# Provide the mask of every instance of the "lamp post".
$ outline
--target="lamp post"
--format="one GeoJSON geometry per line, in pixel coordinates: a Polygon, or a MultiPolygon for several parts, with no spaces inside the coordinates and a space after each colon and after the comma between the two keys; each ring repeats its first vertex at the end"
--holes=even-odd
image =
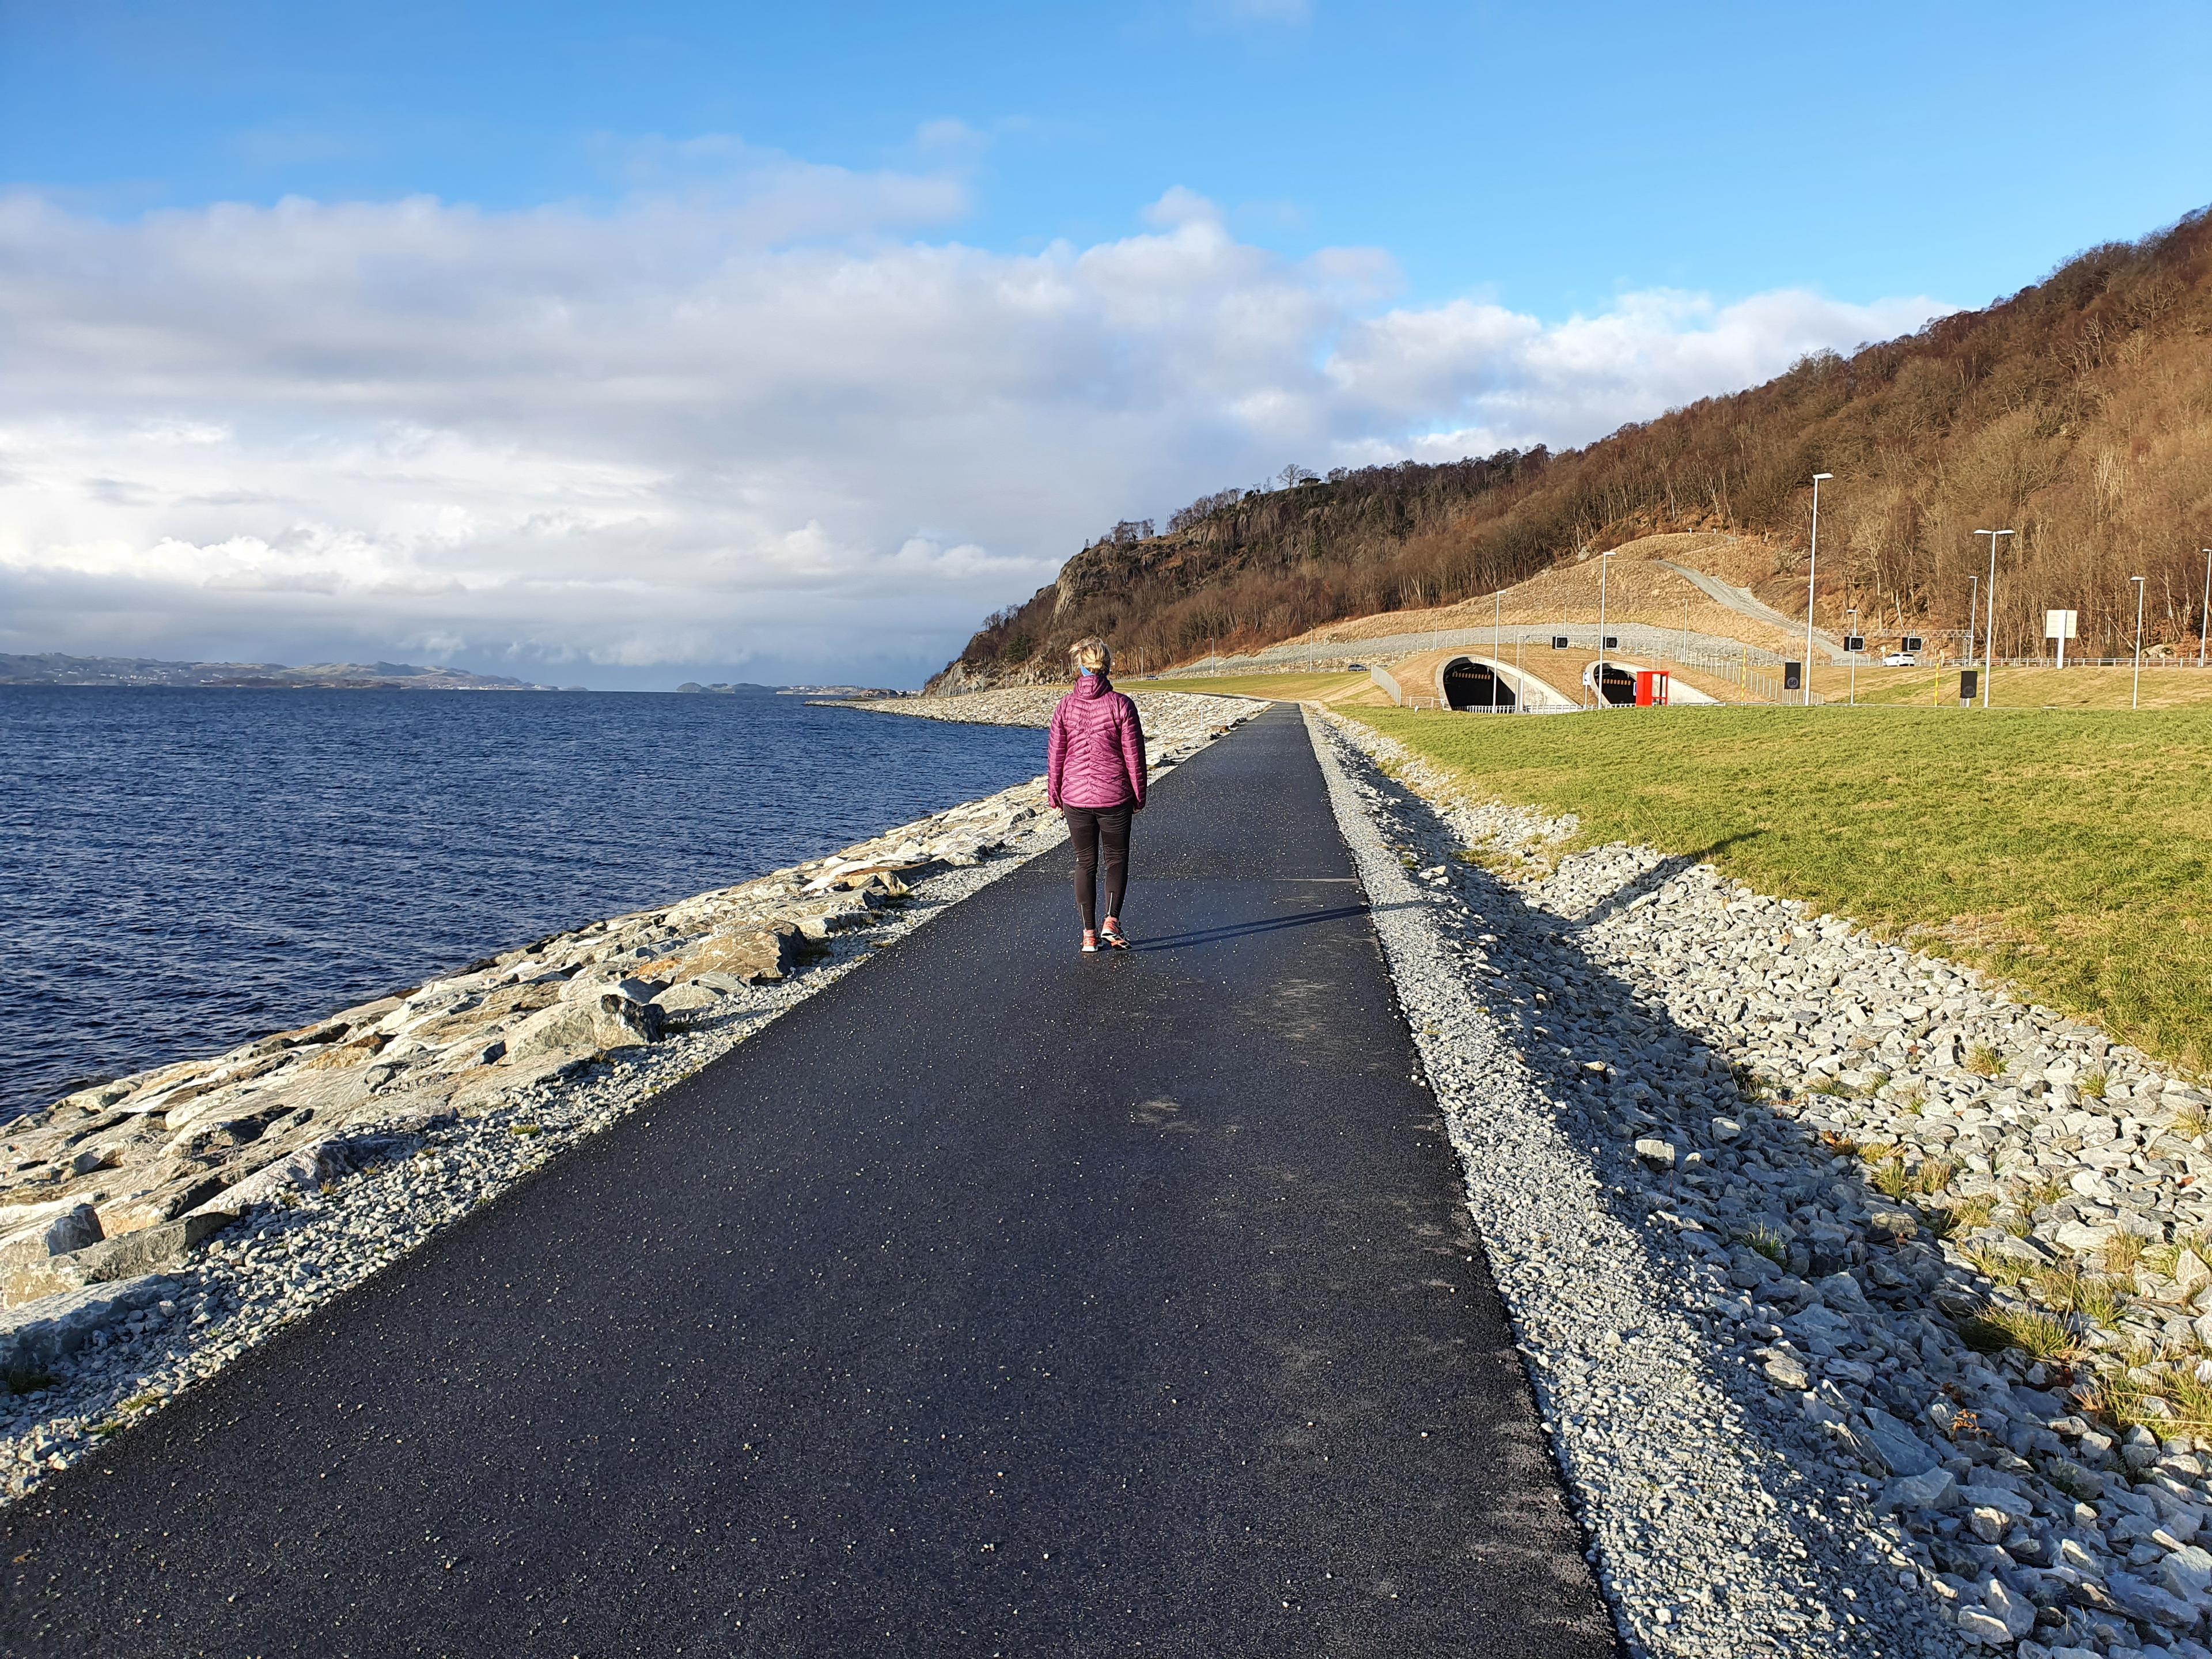
{"type": "Polygon", "coordinates": [[[2133,690],[2131,697],[2131,709],[2138,709],[2140,696],[2140,672],[2142,649],[2142,627],[2145,578],[2142,576],[2136,576],[2130,579],[2137,585],[2137,601],[2135,637],[2133,690]]]}
{"type": "Polygon", "coordinates": [[[1601,554],[1601,623],[1598,641],[1596,688],[1601,705],[1605,702],[1606,629],[1607,610],[1607,581],[1610,558],[1614,556],[1610,550],[1601,554]]]}
{"type": "Polygon", "coordinates": [[[1974,573],[1971,578],[1968,635],[1961,667],[1972,667],[1975,659],[1975,647],[1980,579],[1978,573],[1974,573]]]}
{"type": "Polygon", "coordinates": [[[1498,705],[1498,696],[1502,630],[1502,589],[1494,592],[1492,681],[1492,713],[1497,712],[1498,705]]]}
{"type": "Polygon", "coordinates": [[[1810,707],[1814,629],[1814,605],[1817,576],[1817,550],[1819,483],[1833,477],[1832,473],[1813,475],[1813,493],[1810,555],[1808,563],[1808,613],[1804,666],[1803,706],[1810,707]]]}
{"type": "Polygon", "coordinates": [[[2200,670],[2205,666],[2208,633],[2212,633],[2212,548],[2200,549],[2207,556],[2206,577],[2203,600],[2200,609],[2200,670]]]}
{"type": "MultiPolygon", "coordinates": [[[[1850,678],[1849,700],[1849,706],[1855,707],[1856,696],[1856,672],[1857,651],[1850,649],[1850,638],[1846,639],[1847,654],[1850,658],[1850,678]]],[[[1856,637],[1857,634],[1856,621],[1858,611],[1856,606],[1848,608],[1850,636],[1856,637]]]]}
{"type": "Polygon", "coordinates": [[[2014,535],[2013,530],[1977,530],[1973,534],[1990,537],[1989,586],[1991,591],[1984,602],[1987,609],[1987,625],[1984,630],[1982,696],[1984,710],[1990,707],[1990,686],[1993,673],[1995,570],[1998,538],[2014,535]]]}

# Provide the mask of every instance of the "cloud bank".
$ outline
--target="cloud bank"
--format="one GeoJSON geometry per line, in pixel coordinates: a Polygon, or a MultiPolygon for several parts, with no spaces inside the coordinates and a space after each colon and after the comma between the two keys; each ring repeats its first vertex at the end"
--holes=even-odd
{"type": "Polygon", "coordinates": [[[1785,291],[1722,306],[1696,294],[1628,293],[1602,314],[1552,324],[1486,302],[1392,306],[1397,274],[1384,253],[1343,248],[1292,261],[1236,240],[1210,203],[1177,190],[1148,209],[1142,234],[1015,254],[977,250],[942,234],[969,206],[958,173],[855,173],[699,140],[638,152],[639,194],[622,206],[490,213],[436,200],[223,205],[108,223],[21,193],[0,201],[0,649],[274,659],[431,659],[568,684],[666,685],[685,678],[857,678],[909,684],[947,659],[984,611],[1033,591],[1090,533],[1279,468],[1581,442],[1674,404],[1772,375],[1804,351],[1899,333],[1944,308],[1923,298],[1856,307],[1785,291]]]}

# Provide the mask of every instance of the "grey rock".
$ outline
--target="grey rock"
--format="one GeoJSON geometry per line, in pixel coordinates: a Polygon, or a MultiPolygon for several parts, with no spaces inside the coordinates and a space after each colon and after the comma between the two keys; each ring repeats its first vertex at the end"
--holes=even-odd
{"type": "Polygon", "coordinates": [[[726,994],[699,981],[672,987],[659,994],[652,1000],[661,1008],[672,1014],[678,1014],[715,1006],[724,1000],[726,994]]]}
{"type": "Polygon", "coordinates": [[[234,1218],[257,1205],[279,1199],[287,1193],[311,1194],[349,1175],[408,1154],[420,1144],[418,1136],[405,1133],[374,1133],[327,1139],[297,1151],[229,1188],[193,1213],[234,1218]]]}
{"type": "Polygon", "coordinates": [[[556,1052],[579,1052],[651,1045],[663,1036],[663,1015],[656,1005],[638,1003],[609,988],[591,996],[563,1002],[528,1017],[510,1030],[506,1038],[507,1062],[525,1060],[538,1054],[556,1052]]]}
{"type": "Polygon", "coordinates": [[[1957,1501],[1957,1485],[1950,1472],[1937,1466],[1918,1474],[1894,1478],[1883,1489],[1883,1503],[1892,1508],[1939,1510],[1953,1506],[1957,1501]]]}
{"type": "Polygon", "coordinates": [[[1954,1616],[1957,1626],[1969,1638],[1990,1646],[2010,1646],[2017,1639],[2002,1617],[1977,1604],[1960,1607],[1954,1616]]]}
{"type": "Polygon", "coordinates": [[[1765,1375],[1781,1388],[1795,1391],[1802,1391],[1809,1388],[1810,1379],[1805,1366],[1796,1356],[1783,1351],[1763,1351],[1762,1368],[1765,1375]]]}
{"type": "Polygon", "coordinates": [[[63,1254],[96,1242],[104,1236],[98,1210],[89,1203],[79,1202],[40,1218],[0,1242],[0,1264],[63,1254]]]}
{"type": "Polygon", "coordinates": [[[1862,1288],[1856,1279],[1847,1272],[1837,1272],[1814,1280],[1811,1286],[1827,1307],[1846,1314],[1866,1315],[1872,1312],[1862,1288]]]}
{"type": "Polygon", "coordinates": [[[57,1294],[0,1314],[0,1374],[12,1377],[37,1373],[81,1346],[94,1333],[113,1326],[139,1310],[177,1292],[176,1281],[158,1275],[123,1281],[97,1284],[57,1294]]]}
{"type": "Polygon", "coordinates": [[[2170,1553],[2160,1565],[2162,1585],[2168,1594],[2184,1601],[2199,1603],[2212,1591],[2212,1554],[2195,1545],[2185,1545],[2181,1549],[2170,1553]]]}
{"type": "Polygon", "coordinates": [[[1923,1474],[1937,1467],[1940,1461],[1928,1445],[1905,1425],[1879,1407],[1869,1407],[1863,1411],[1860,1437],[1883,1467],[1894,1477],[1923,1474]]]}
{"type": "Polygon", "coordinates": [[[98,1284],[145,1277],[177,1265],[197,1246],[233,1220],[231,1214],[200,1211],[176,1220],[123,1234],[56,1256],[10,1277],[8,1305],[23,1305],[38,1298],[98,1284]]]}
{"type": "Polygon", "coordinates": [[[2037,1608],[2027,1598],[2014,1593],[2000,1578],[1991,1577],[1984,1584],[1983,1589],[1983,1606],[2001,1620],[2010,1640],[2016,1641],[2028,1635],[2034,1629],[2037,1608]]]}
{"type": "Polygon", "coordinates": [[[2159,1587],[2129,1572],[2115,1571],[2108,1574],[2104,1585],[2112,1600],[2134,1618],[2185,1632],[2194,1630],[2202,1620],[2202,1609],[2159,1587]]]}
{"type": "Polygon", "coordinates": [[[1959,1487],[1960,1500],[1968,1507],[1990,1510],[2011,1520],[2026,1519],[2033,1514],[2033,1504],[2020,1494],[2007,1488],[1983,1483],[1970,1483],[1959,1487]]]}

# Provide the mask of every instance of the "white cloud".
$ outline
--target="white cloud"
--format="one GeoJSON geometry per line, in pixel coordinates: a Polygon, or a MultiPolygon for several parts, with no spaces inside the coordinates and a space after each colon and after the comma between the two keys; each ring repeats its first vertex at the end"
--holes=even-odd
{"type": "MultiPolygon", "coordinates": [[[[913,678],[945,660],[983,613],[1042,584],[1088,532],[1281,466],[1578,441],[1694,397],[1755,382],[1810,349],[1898,332],[1941,308],[1923,300],[1857,308],[1790,291],[1721,305],[1702,296],[1649,292],[1557,325],[1479,301],[1380,310],[1398,281],[1386,254],[1338,248],[1296,263],[1237,240],[1213,204],[1184,189],[1163,196],[1139,235],[1015,256],[915,236],[965,210],[957,173],[848,173],[710,139],[630,147],[641,194],[611,212],[560,206],[499,214],[434,201],[219,206],[105,223],[21,194],[0,204],[0,648],[307,659],[428,653],[505,672],[647,684],[722,671],[913,678]]],[[[950,124],[921,146],[962,149],[950,124]]]]}

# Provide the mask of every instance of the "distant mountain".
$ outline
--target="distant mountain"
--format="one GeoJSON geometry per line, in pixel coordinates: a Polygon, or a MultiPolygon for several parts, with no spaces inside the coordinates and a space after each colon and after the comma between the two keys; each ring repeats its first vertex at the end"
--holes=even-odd
{"type": "Polygon", "coordinates": [[[526,691],[551,690],[508,677],[481,675],[447,667],[421,666],[386,662],[290,666],[271,664],[173,662],[147,659],[0,653],[0,684],[48,686],[526,691]]]}
{"type": "Polygon", "coordinates": [[[678,693],[718,695],[773,695],[779,691],[781,688],[750,683],[719,683],[703,684],[686,681],[677,688],[678,693]]]}

